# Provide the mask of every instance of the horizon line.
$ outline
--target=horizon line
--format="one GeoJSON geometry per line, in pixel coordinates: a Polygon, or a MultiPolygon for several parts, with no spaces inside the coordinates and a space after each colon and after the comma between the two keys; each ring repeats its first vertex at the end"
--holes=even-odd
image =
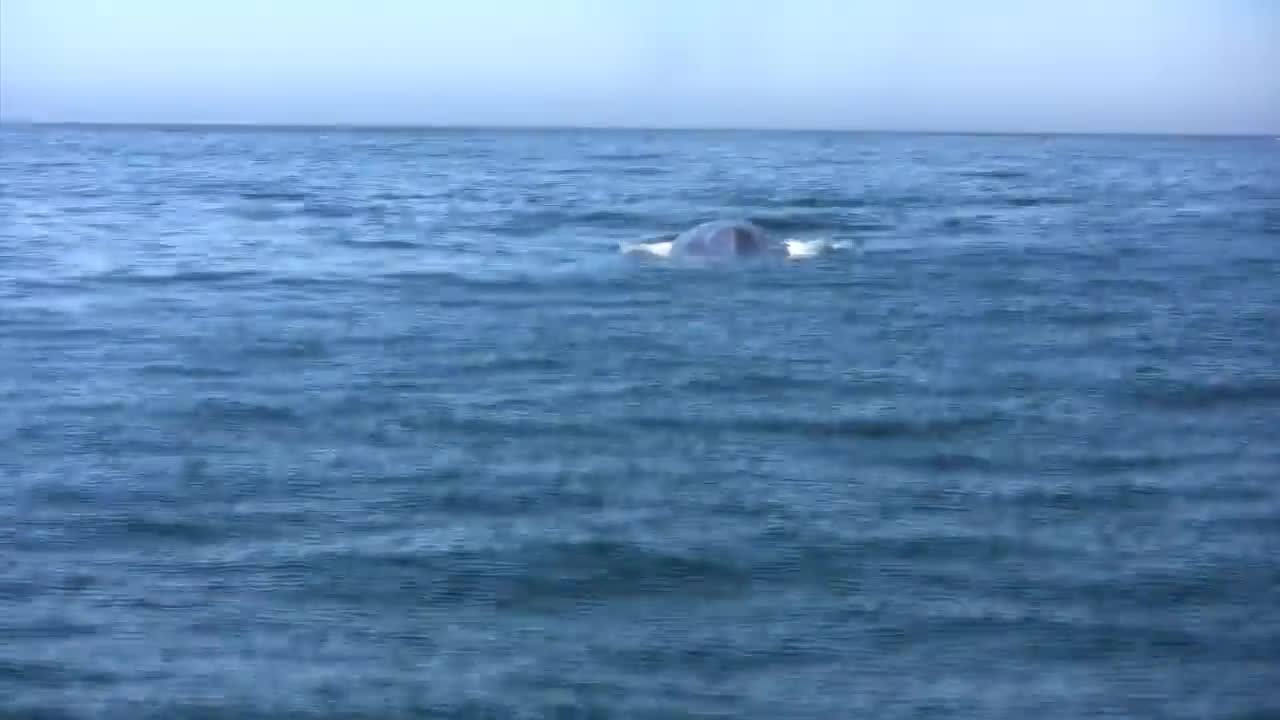
{"type": "Polygon", "coordinates": [[[725,132],[843,134],[952,135],[991,136],[1180,137],[1238,139],[1280,137],[1280,132],[1247,131],[1243,132],[1107,130],[1001,130],[851,127],[816,126],[762,127],[719,125],[657,125],[473,123],[425,123],[391,122],[386,123],[212,121],[162,121],[33,120],[18,118],[0,118],[0,126],[74,127],[105,128],[280,130],[413,131],[543,131],[684,132],[725,132]]]}

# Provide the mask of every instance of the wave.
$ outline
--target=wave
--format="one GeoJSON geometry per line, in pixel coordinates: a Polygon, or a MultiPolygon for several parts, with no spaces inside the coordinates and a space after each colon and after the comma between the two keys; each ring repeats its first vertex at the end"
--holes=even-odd
{"type": "Polygon", "coordinates": [[[580,607],[614,598],[647,596],[666,593],[725,594],[737,592],[750,578],[739,566],[713,557],[670,552],[624,541],[591,539],[563,542],[532,542],[498,548],[476,543],[440,550],[438,542],[420,549],[418,540],[396,532],[393,537],[366,540],[362,545],[291,551],[288,556],[261,560],[251,566],[254,576],[272,592],[347,601],[385,603],[395,598],[426,600],[439,608],[482,603],[500,608],[553,609],[565,606],[580,607]]]}
{"type": "Polygon", "coordinates": [[[402,250],[423,248],[422,244],[414,241],[390,239],[374,240],[358,240],[347,238],[342,238],[334,241],[335,243],[346,247],[371,250],[382,249],[402,250]]]}
{"type": "Polygon", "coordinates": [[[957,175],[965,177],[997,179],[1018,179],[1027,178],[1031,176],[1030,172],[1024,170],[1002,169],[992,169],[988,170],[970,170],[957,172],[957,175]]]}
{"type": "Polygon", "coordinates": [[[272,206],[237,206],[230,209],[232,215],[246,220],[267,222],[279,220],[289,216],[291,212],[272,206]]]}
{"type": "Polygon", "coordinates": [[[166,273],[137,273],[122,271],[113,271],[85,277],[85,282],[91,282],[130,285],[179,285],[184,284],[207,285],[217,285],[257,279],[261,277],[260,272],[248,270],[225,270],[219,271],[209,270],[199,271],[192,270],[166,273]]]}
{"type": "Polygon", "coordinates": [[[198,402],[189,411],[190,416],[206,423],[231,425],[240,428],[245,428],[260,423],[279,423],[294,424],[302,420],[296,411],[288,407],[248,401],[219,398],[208,398],[198,402]]]}
{"type": "Polygon", "coordinates": [[[648,213],[614,209],[604,209],[577,211],[546,209],[509,212],[505,218],[496,221],[488,215],[478,215],[473,222],[462,222],[463,226],[488,232],[501,236],[518,238],[531,237],[566,229],[579,228],[634,231],[640,235],[657,233],[657,229],[669,224],[669,218],[648,213]]]}
{"type": "Polygon", "coordinates": [[[616,153],[605,153],[587,154],[582,157],[588,160],[593,160],[615,162],[646,160],[655,160],[665,158],[665,154],[653,152],[620,152],[616,153]]]}
{"type": "Polygon", "coordinates": [[[826,192],[787,194],[779,194],[773,191],[757,189],[742,189],[728,192],[713,190],[691,192],[691,198],[700,202],[724,207],[785,209],[831,210],[853,210],[865,207],[871,202],[867,197],[850,195],[839,192],[826,192]]]}
{"type": "Polygon", "coordinates": [[[374,206],[363,207],[332,201],[306,201],[299,213],[304,216],[331,219],[344,219],[354,217],[361,214],[374,211],[374,206]]]}
{"type": "Polygon", "coordinates": [[[954,215],[942,219],[938,225],[939,229],[948,232],[956,232],[986,234],[993,234],[996,230],[993,224],[994,218],[989,215],[954,215]]]}
{"type": "Polygon", "coordinates": [[[840,194],[816,194],[811,195],[792,197],[784,197],[778,200],[777,205],[792,207],[822,209],[856,209],[866,207],[868,203],[867,199],[840,194]]]}
{"type": "Polygon", "coordinates": [[[369,197],[376,200],[397,201],[435,199],[447,197],[449,193],[441,192],[432,193],[416,192],[388,192],[375,193],[369,197]]]}
{"type": "Polygon", "coordinates": [[[268,201],[299,202],[304,202],[311,196],[309,193],[297,191],[275,190],[251,190],[239,192],[239,197],[246,200],[257,201],[263,200],[268,201]]]}
{"type": "Polygon", "coordinates": [[[241,371],[205,366],[192,365],[176,363],[149,363],[138,368],[138,374],[160,376],[171,376],[191,378],[224,378],[241,376],[241,371]]]}
{"type": "Polygon", "coordinates": [[[1169,380],[1144,380],[1130,387],[1129,394],[1132,399],[1142,404],[1176,410],[1193,409],[1207,409],[1225,406],[1265,406],[1280,402],[1280,378],[1268,377],[1224,381],[1169,380]]]}
{"type": "MultiPolygon", "coordinates": [[[[175,517],[167,518],[141,513],[131,513],[117,520],[120,525],[121,541],[135,541],[150,542],[158,540],[164,543],[207,544],[214,543],[229,537],[221,528],[191,517],[183,518],[175,517]]],[[[111,522],[106,518],[99,518],[97,522],[111,522]]]]}
{"type": "Polygon", "coordinates": [[[648,177],[669,174],[671,171],[667,168],[652,166],[634,166],[618,171],[624,175],[642,177],[648,177]]]}
{"type": "Polygon", "coordinates": [[[998,414],[982,414],[963,417],[944,417],[920,419],[857,417],[826,419],[777,415],[696,418],[675,416],[659,417],[644,417],[626,420],[627,424],[646,429],[663,430],[737,432],[817,438],[868,438],[872,439],[911,438],[939,439],[958,436],[992,428],[1004,420],[998,414]]]}
{"type": "Polygon", "coordinates": [[[1072,198],[1064,196],[1007,196],[993,198],[997,203],[1012,207],[1022,208],[1048,206],[1070,205],[1076,201],[1072,198]]]}
{"type": "Polygon", "coordinates": [[[846,225],[852,221],[845,214],[826,212],[771,213],[748,213],[748,220],[773,234],[788,233],[831,232],[846,230],[846,225]]]}

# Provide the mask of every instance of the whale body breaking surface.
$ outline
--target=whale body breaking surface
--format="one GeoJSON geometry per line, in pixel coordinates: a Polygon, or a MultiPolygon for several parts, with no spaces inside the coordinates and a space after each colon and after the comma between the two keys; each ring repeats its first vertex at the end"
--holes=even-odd
{"type": "Polygon", "coordinates": [[[749,222],[735,221],[712,221],[703,223],[679,233],[672,241],[672,254],[676,256],[691,257],[753,257],[767,254],[772,250],[776,250],[764,230],[749,222]]]}
{"type": "Polygon", "coordinates": [[[800,258],[815,256],[825,250],[843,247],[821,239],[811,240],[788,239],[780,241],[774,239],[761,227],[748,221],[732,220],[714,220],[699,224],[674,235],[669,235],[655,241],[621,245],[622,252],[660,257],[724,259],[762,257],[800,258]]]}

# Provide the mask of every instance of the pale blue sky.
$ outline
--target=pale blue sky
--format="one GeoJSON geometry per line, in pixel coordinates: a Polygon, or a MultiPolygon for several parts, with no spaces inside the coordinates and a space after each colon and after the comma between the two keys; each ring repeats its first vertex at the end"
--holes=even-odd
{"type": "Polygon", "coordinates": [[[1064,131],[1280,133],[1280,0],[776,0],[40,0],[0,0],[0,115],[12,119],[63,121],[702,126],[1064,131]]]}

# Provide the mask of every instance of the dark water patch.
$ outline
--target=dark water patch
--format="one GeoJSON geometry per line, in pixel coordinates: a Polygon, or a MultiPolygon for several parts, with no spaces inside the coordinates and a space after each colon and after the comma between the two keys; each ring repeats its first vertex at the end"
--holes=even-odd
{"type": "Polygon", "coordinates": [[[270,425],[283,424],[295,425],[301,423],[301,418],[294,409],[284,406],[226,398],[208,398],[198,401],[187,413],[193,419],[207,425],[218,425],[230,427],[249,428],[262,424],[270,425]]]}
{"type": "Polygon", "coordinates": [[[311,196],[310,193],[298,191],[280,190],[248,190],[238,193],[241,199],[252,201],[272,201],[296,203],[306,202],[311,196]]]}
{"type": "MultiPolygon", "coordinates": [[[[1081,510],[1104,505],[1115,511],[1132,511],[1161,510],[1166,508],[1176,501],[1176,493],[1171,489],[1160,485],[1137,482],[1121,477],[1110,477],[1104,481],[1092,484],[1089,487],[1058,494],[1053,500],[1059,501],[1059,507],[1066,509],[1074,508],[1081,510]]],[[[1113,472],[1109,475],[1119,475],[1113,472]]]]}
{"type": "Polygon", "coordinates": [[[705,676],[724,677],[773,669],[783,671],[800,667],[837,661],[840,656],[832,641],[812,639],[778,638],[763,642],[718,637],[674,645],[656,642],[638,647],[626,647],[596,653],[603,661],[629,671],[649,674],[661,672],[693,673],[705,676]]]}
{"type": "Polygon", "coordinates": [[[1015,635],[1036,643],[1046,657],[1062,660],[1075,660],[1082,656],[1117,659],[1133,655],[1142,655],[1134,649],[1142,647],[1155,652],[1173,653],[1185,659],[1211,656],[1212,641],[1192,631],[1176,628],[1142,628],[1120,623],[1087,621],[1043,616],[1031,610],[1011,614],[991,612],[966,613],[955,617],[932,617],[921,620],[925,632],[946,634],[957,642],[980,644],[987,642],[993,637],[1015,635]]]}
{"type": "Polygon", "coordinates": [[[400,201],[426,200],[444,198],[448,196],[448,193],[443,191],[437,192],[388,192],[378,192],[371,195],[371,199],[395,202],[400,201]]]}
{"type": "Polygon", "coordinates": [[[669,416],[665,417],[639,417],[627,420],[628,424],[647,429],[729,433],[736,432],[828,439],[836,438],[889,439],[924,438],[941,439],[967,435],[996,427],[1003,419],[995,414],[974,415],[969,417],[908,419],[891,417],[853,417],[824,420],[809,416],[758,415],[744,413],[732,418],[710,416],[703,418],[669,416]]]}
{"type": "Polygon", "coordinates": [[[546,233],[570,227],[581,226],[614,229],[630,229],[645,228],[640,232],[651,232],[653,228],[660,227],[665,223],[664,218],[617,209],[596,209],[573,212],[558,210],[536,210],[512,214],[509,219],[496,225],[490,224],[484,225],[501,234],[516,237],[527,237],[546,233]]]}
{"type": "Polygon", "coordinates": [[[639,177],[650,177],[673,174],[670,169],[662,167],[633,166],[620,170],[623,175],[639,177]]]}
{"type": "MultiPolygon", "coordinates": [[[[526,486],[511,489],[486,486],[472,490],[457,489],[444,492],[437,497],[421,499],[411,504],[444,513],[449,516],[500,517],[519,517],[539,513],[561,513],[567,510],[584,509],[602,509],[605,505],[605,499],[601,493],[557,487],[526,486]]],[[[398,502],[407,502],[406,498],[398,502]]]]}
{"type": "MultiPolygon", "coordinates": [[[[960,532],[929,532],[909,529],[858,533],[847,537],[808,531],[791,523],[781,524],[776,517],[756,536],[757,550],[750,574],[758,587],[769,586],[788,589],[812,588],[841,597],[858,597],[884,581],[886,573],[908,572],[924,580],[938,594],[966,594],[973,589],[963,574],[965,566],[983,567],[1001,563],[1069,562],[1079,558],[1079,553],[1026,538],[977,529],[960,532]]],[[[926,514],[938,515],[967,509],[963,494],[953,493],[944,498],[910,498],[910,509],[894,526],[910,518],[921,521],[926,514]]],[[[883,517],[903,516],[905,511],[883,506],[877,512],[883,517]]]]}
{"type": "Polygon", "coordinates": [[[700,554],[677,554],[639,546],[633,543],[603,540],[593,540],[535,548],[529,555],[535,571],[523,574],[498,600],[501,605],[509,608],[536,607],[548,602],[550,608],[600,603],[609,598],[679,593],[681,597],[710,597],[736,594],[745,590],[751,578],[744,568],[700,554]]]}
{"type": "MultiPolygon", "coordinates": [[[[638,292],[601,297],[588,294],[595,284],[585,282],[575,293],[571,285],[568,292],[563,291],[563,286],[544,287],[538,294],[546,302],[546,307],[573,314],[565,319],[587,319],[579,316],[586,316],[593,320],[604,319],[611,316],[621,319],[633,317],[629,311],[650,309],[671,308],[676,301],[670,297],[646,297],[638,292]]],[[[460,293],[452,296],[437,296],[422,301],[438,308],[456,309],[476,307],[476,299],[460,293]]],[[[484,306],[495,309],[504,308],[528,309],[529,303],[527,299],[518,295],[508,296],[500,295],[483,298],[484,306]]]]}
{"type": "Polygon", "coordinates": [[[854,196],[836,192],[791,193],[783,190],[745,189],[737,189],[726,195],[716,195],[710,190],[698,193],[694,196],[706,202],[720,204],[726,207],[737,207],[758,209],[765,208],[780,210],[823,211],[857,210],[868,206],[872,202],[868,197],[854,196]]]}
{"type": "Polygon", "coordinates": [[[750,396],[754,393],[770,391],[799,390],[808,390],[812,391],[831,390],[837,383],[816,379],[777,374],[771,374],[748,371],[728,377],[695,377],[680,382],[672,387],[672,391],[696,394],[722,394],[750,396]]]}
{"type": "Polygon", "coordinates": [[[21,624],[16,624],[10,621],[0,621],[0,637],[4,637],[11,642],[57,642],[96,635],[101,631],[98,626],[73,621],[59,617],[49,617],[27,621],[21,624]]]}
{"type": "MultiPolygon", "coordinates": [[[[1171,279],[1141,275],[1118,276],[1099,274],[1091,274],[1082,281],[1083,292],[1113,297],[1143,297],[1150,301],[1161,302],[1169,300],[1172,284],[1171,279]]],[[[1038,259],[1048,260],[1048,258],[1039,258],[1036,253],[1023,253],[1023,260],[1034,262],[1038,259]]],[[[1018,261],[1018,256],[1009,257],[1009,261],[1018,261]]],[[[1071,257],[1061,258],[1069,261],[1071,257]]]]}
{"type": "Polygon", "coordinates": [[[1055,196],[1045,195],[1043,196],[1006,196],[989,198],[997,203],[1016,208],[1027,208],[1070,205],[1077,201],[1067,196],[1055,196]]]}
{"type": "MultiPolygon", "coordinates": [[[[618,273],[616,265],[607,272],[594,272],[592,268],[517,272],[499,263],[492,268],[470,269],[466,272],[440,269],[422,270],[401,270],[383,273],[371,278],[416,294],[413,299],[423,302],[448,304],[459,300],[488,303],[511,298],[530,300],[526,295],[530,293],[549,300],[548,308],[555,308],[561,304],[580,304],[592,307],[625,306],[633,300],[651,304],[670,297],[673,287],[670,266],[662,266],[651,273],[639,272],[618,273]],[[464,294],[482,292],[482,296],[464,294]]],[[[528,306],[531,311],[538,307],[537,303],[528,306]]]]}
{"type": "MultiPolygon", "coordinates": [[[[1271,513],[1263,510],[1258,513],[1237,512],[1233,514],[1222,513],[1201,522],[1201,526],[1208,532],[1229,536],[1251,536],[1257,538],[1264,547],[1273,547],[1280,542],[1280,502],[1270,500],[1271,513]]],[[[1263,503],[1262,507],[1267,507],[1266,503],[1271,498],[1261,497],[1257,501],[1263,503]]],[[[1276,580],[1280,582],[1280,573],[1276,573],[1276,580]]]]}
{"type": "Polygon", "coordinates": [[[900,191],[896,192],[876,189],[867,191],[864,197],[867,203],[879,210],[896,213],[906,210],[926,210],[953,207],[956,200],[943,194],[925,192],[900,191]]]}
{"type": "Polygon", "coordinates": [[[473,160],[484,160],[493,157],[495,152],[494,148],[487,146],[468,144],[451,144],[443,155],[427,156],[430,157],[446,157],[450,159],[473,160]]]}
{"type": "Polygon", "coordinates": [[[18,297],[34,294],[44,291],[61,293],[65,297],[73,297],[83,294],[93,289],[86,286],[83,279],[96,277],[95,273],[87,273],[81,276],[62,278],[56,277],[46,277],[42,278],[28,277],[14,278],[12,287],[18,297]]]}
{"type": "Polygon", "coordinates": [[[1280,378],[1254,376],[1217,380],[1182,379],[1163,377],[1140,377],[1124,386],[1132,400],[1141,405],[1174,410],[1190,410],[1232,407],[1268,406],[1280,402],[1280,378]]]}
{"type": "Polygon", "coordinates": [[[953,215],[943,219],[938,226],[941,231],[952,233],[974,233],[988,235],[997,232],[997,218],[992,215],[953,215]]]}
{"type": "Polygon", "coordinates": [[[824,212],[801,212],[799,213],[752,213],[747,219],[771,233],[786,233],[833,232],[847,229],[845,225],[851,221],[844,214],[824,212]]]}
{"type": "Polygon", "coordinates": [[[240,343],[234,349],[244,358],[262,359],[315,360],[330,356],[330,345],[327,341],[317,338],[274,339],[259,338],[254,340],[240,343]]]}
{"type": "Polygon", "coordinates": [[[187,176],[178,179],[166,178],[167,182],[160,187],[171,187],[189,197],[208,199],[214,198],[255,203],[299,203],[305,201],[311,194],[300,188],[301,183],[298,179],[282,178],[275,180],[248,180],[241,177],[209,178],[202,175],[197,177],[187,176]]]}
{"type": "Polygon", "coordinates": [[[989,169],[987,170],[977,170],[959,171],[957,174],[964,177],[997,179],[1022,179],[1031,177],[1030,171],[1010,169],[989,169]]]}
{"type": "MultiPolygon", "coordinates": [[[[47,341],[78,342],[110,339],[118,336],[118,331],[108,326],[97,327],[68,325],[63,321],[52,320],[48,322],[12,320],[8,329],[26,341],[47,341]]],[[[0,327],[4,327],[4,321],[0,320],[0,327]]]]}
{"type": "MultiPolygon", "coordinates": [[[[12,564],[6,566],[6,576],[0,578],[0,601],[13,604],[26,603],[38,599],[49,591],[48,587],[28,579],[21,579],[17,577],[12,564]]],[[[16,552],[27,549],[26,547],[35,544],[20,540],[16,542],[10,542],[8,538],[4,538],[16,552]]]]}
{"type": "Polygon", "coordinates": [[[146,363],[137,369],[138,374],[166,377],[197,378],[230,378],[242,375],[242,370],[178,363],[161,363],[146,363]]]}
{"type": "MultiPolygon", "coordinates": [[[[455,412],[444,409],[393,419],[387,424],[396,431],[395,436],[405,440],[415,436],[432,437],[433,432],[491,439],[504,444],[516,438],[535,439],[604,439],[622,436],[620,428],[604,426],[589,420],[570,417],[540,417],[518,413],[504,413],[500,412],[478,413],[455,412]]],[[[392,439],[383,433],[384,440],[392,439]]]]}
{"type": "Polygon", "coordinates": [[[582,157],[587,160],[614,162],[629,162],[662,159],[667,156],[662,153],[646,152],[621,152],[619,153],[591,154],[587,154],[582,157]]]}
{"type": "Polygon", "coordinates": [[[0,681],[11,683],[18,683],[26,687],[55,688],[69,691],[80,686],[105,685],[117,683],[121,678],[118,674],[102,670],[86,668],[64,663],[33,660],[23,661],[0,656],[0,681]]]}
{"type": "Polygon", "coordinates": [[[337,239],[333,242],[344,246],[357,249],[380,250],[408,250],[419,249],[424,246],[420,243],[408,240],[386,239],[371,239],[365,240],[342,237],[337,239]]]}
{"type": "Polygon", "coordinates": [[[938,449],[938,450],[896,460],[899,464],[911,467],[918,467],[929,471],[946,472],[986,472],[995,474],[1003,470],[1008,473],[1008,468],[999,461],[981,454],[961,450],[953,451],[938,449]]]}
{"type": "Polygon", "coordinates": [[[141,273],[126,271],[114,271],[86,277],[84,281],[102,284],[112,284],[146,286],[190,285],[205,286],[244,284],[259,279],[260,275],[257,271],[245,270],[187,270],[165,273],[141,273]]]}
{"type": "MultiPolygon", "coordinates": [[[[855,546],[863,551],[856,554],[865,557],[887,557],[919,564],[923,567],[944,568],[964,567],[970,561],[980,564],[1010,561],[1020,562],[1033,561],[1066,560],[1078,556],[1078,552],[1038,542],[1028,537],[1013,536],[1002,533],[975,530],[956,533],[919,534],[921,533],[863,538],[855,546]]],[[[949,493],[944,498],[938,498],[931,510],[937,511],[947,509],[964,510],[967,506],[960,495],[949,493]]],[[[944,580],[940,575],[935,581],[944,580]]]]}
{"type": "Polygon", "coordinates": [[[120,519],[118,531],[123,541],[147,544],[159,542],[169,545],[198,545],[218,542],[228,537],[224,530],[209,523],[194,518],[170,517],[154,513],[132,513],[120,519]]]}
{"type": "Polygon", "coordinates": [[[83,161],[36,161],[32,162],[24,163],[24,168],[33,172],[62,170],[69,169],[79,169],[83,168],[83,161]]]}
{"type": "Polygon", "coordinates": [[[463,363],[470,370],[483,373],[524,372],[539,374],[546,372],[555,373],[564,371],[567,367],[566,361],[562,358],[549,355],[532,355],[511,353],[505,354],[492,355],[477,361],[470,361],[463,363]]]}
{"type": "Polygon", "coordinates": [[[1093,306],[1078,306],[1062,304],[1057,304],[1044,309],[1040,315],[1044,320],[1058,325],[1080,327],[1094,327],[1113,326],[1136,320],[1133,310],[1093,306]]]}
{"type": "Polygon", "coordinates": [[[615,229],[627,229],[639,227],[653,227],[660,223],[662,219],[646,213],[639,213],[614,209],[616,210],[599,210],[586,212],[570,216],[567,220],[576,224],[615,229]]]}
{"type": "MultiPolygon", "coordinates": [[[[1178,498],[1188,502],[1209,504],[1214,503],[1227,505],[1234,504],[1257,507],[1266,507],[1267,503],[1280,502],[1280,498],[1273,498],[1269,482],[1262,480],[1265,475],[1260,473],[1255,477],[1246,472],[1236,471],[1226,471],[1216,475],[1214,484],[1182,486],[1177,489],[1178,498]]],[[[1280,457],[1273,457],[1269,461],[1280,460],[1280,457]]]]}
{"type": "Polygon", "coordinates": [[[488,229],[498,234],[513,237],[527,237],[539,235],[560,228],[566,222],[566,214],[560,211],[546,210],[538,210],[529,212],[512,213],[505,219],[495,220],[487,218],[477,224],[480,228],[488,229]]]}
{"type": "Polygon", "coordinates": [[[33,507],[46,506],[57,508],[75,509],[93,506],[98,500],[98,494],[86,488],[73,485],[62,482],[50,482],[31,486],[26,490],[24,502],[33,507]]]}
{"type": "Polygon", "coordinates": [[[891,231],[896,229],[895,225],[886,223],[870,221],[854,220],[844,222],[839,228],[840,231],[851,233],[881,233],[891,231]]]}
{"type": "Polygon", "coordinates": [[[232,206],[229,211],[233,216],[250,221],[267,222],[277,221],[292,215],[294,211],[270,205],[259,205],[255,206],[232,206]]]}
{"type": "Polygon", "coordinates": [[[65,418],[54,419],[48,418],[26,423],[18,431],[18,436],[27,441],[52,448],[61,448],[70,452],[94,455],[115,459],[125,459],[154,454],[165,455],[189,451],[191,447],[188,439],[181,435],[166,432],[149,423],[145,424],[127,420],[128,412],[124,409],[109,413],[67,412],[65,418]]]}
{"type": "Polygon", "coordinates": [[[779,198],[777,205],[794,208],[827,209],[835,210],[844,209],[858,209],[868,206],[867,198],[850,196],[836,193],[825,193],[809,195],[785,196],[779,198]]]}
{"type": "Polygon", "coordinates": [[[1231,711],[1223,716],[1229,720],[1271,720],[1280,715],[1280,702],[1272,702],[1260,707],[1250,709],[1246,709],[1231,711]]]}
{"type": "MultiPolygon", "coordinates": [[[[186,720],[386,720],[391,718],[446,717],[452,720],[458,716],[468,720],[498,718],[502,715],[437,715],[432,708],[410,702],[400,703],[387,699],[374,703],[348,701],[340,704],[343,710],[334,710],[336,691],[323,692],[312,688],[308,682],[290,685],[290,701],[256,701],[227,692],[216,701],[154,699],[140,700],[114,700],[105,704],[104,717],[127,717],[133,720],[170,720],[177,717],[186,720]],[[357,709],[369,705],[378,709],[357,709]]],[[[380,688],[364,679],[355,684],[371,684],[365,691],[373,694],[380,692],[380,688]]],[[[496,707],[510,710],[509,705],[476,703],[474,707],[496,707]]],[[[332,688],[334,683],[314,680],[322,688],[332,688]]],[[[187,691],[198,697],[213,691],[187,691]]]]}
{"type": "Polygon", "coordinates": [[[1184,449],[1172,449],[1165,452],[1102,450],[1081,453],[1045,455],[1042,462],[1054,467],[1067,467],[1096,476],[1174,469],[1206,465],[1213,466],[1231,461],[1233,457],[1231,453],[1213,452],[1200,452],[1184,449]]]}
{"type": "MultiPolygon", "coordinates": [[[[537,289],[542,285],[535,277],[526,274],[496,273],[491,275],[471,274],[446,270],[398,270],[378,275],[379,279],[414,290],[424,289],[439,293],[463,290],[483,290],[489,293],[522,293],[537,289]]],[[[427,297],[439,298],[438,293],[427,297]]]]}
{"type": "Polygon", "coordinates": [[[338,292],[350,290],[353,286],[370,285],[380,278],[376,277],[365,277],[354,279],[346,275],[327,275],[306,273],[308,274],[274,274],[264,280],[264,285],[268,287],[308,291],[323,291],[338,292]]]}
{"type": "Polygon", "coordinates": [[[299,213],[304,216],[325,219],[346,219],[369,213],[372,208],[334,201],[307,200],[303,205],[299,213]]]}
{"type": "MultiPolygon", "coordinates": [[[[1241,621],[1256,621],[1245,608],[1231,606],[1222,602],[1241,591],[1259,599],[1280,600],[1279,573],[1269,564],[1265,552],[1239,558],[1225,558],[1218,562],[1206,563],[1203,557],[1190,558],[1145,569],[1133,569],[1121,575],[1129,591],[1120,595],[1114,591],[1114,580],[1108,577],[1060,577],[1049,587],[1029,585],[1022,589],[1033,603],[1045,595],[1065,595],[1094,609],[1100,615],[1114,618],[1141,632],[1182,631],[1199,630],[1197,644],[1204,643],[1199,649],[1219,661],[1231,659],[1260,659],[1280,657],[1274,641],[1280,638],[1280,628],[1270,623],[1256,627],[1251,642],[1213,642],[1225,640],[1229,634],[1215,631],[1230,628],[1239,633],[1241,621]],[[1204,623],[1185,627],[1183,622],[1168,623],[1170,611],[1179,612],[1171,618],[1187,617],[1181,613],[1203,617],[1204,623]],[[1216,613],[1201,613],[1203,607],[1215,607],[1216,613]]],[[[1149,552],[1151,548],[1147,543],[1140,552],[1149,552]]]]}
{"type": "Polygon", "coordinates": [[[82,720],[83,714],[63,709],[56,709],[34,705],[29,698],[24,701],[15,701],[11,707],[5,708],[0,708],[0,719],[5,720],[82,720]]]}

